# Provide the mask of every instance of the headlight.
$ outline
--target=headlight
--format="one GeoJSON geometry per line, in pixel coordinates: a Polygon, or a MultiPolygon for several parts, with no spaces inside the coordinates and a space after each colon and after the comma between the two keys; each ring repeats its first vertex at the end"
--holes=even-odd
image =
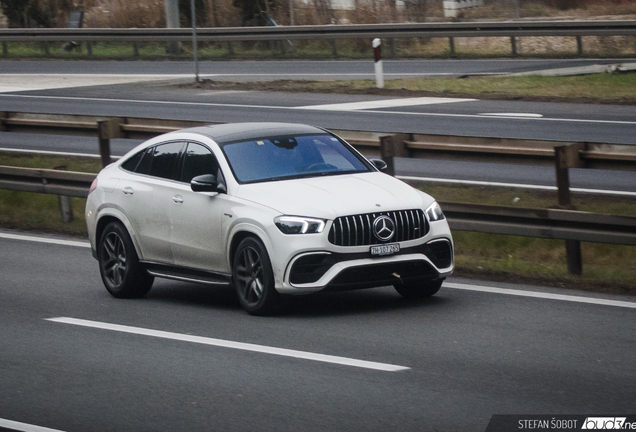
{"type": "Polygon", "coordinates": [[[325,221],[321,219],[317,219],[293,216],[279,216],[273,220],[282,233],[287,234],[297,234],[320,233],[322,232],[325,226],[325,221]]]}
{"type": "Polygon", "coordinates": [[[445,217],[441,208],[437,202],[435,202],[429,206],[426,210],[425,212],[430,222],[441,220],[445,218],[445,217]]]}

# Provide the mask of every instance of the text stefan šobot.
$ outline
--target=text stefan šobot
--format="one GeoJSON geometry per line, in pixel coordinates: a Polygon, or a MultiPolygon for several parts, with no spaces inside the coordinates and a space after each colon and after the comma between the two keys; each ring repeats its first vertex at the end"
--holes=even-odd
{"type": "Polygon", "coordinates": [[[553,419],[549,420],[537,419],[525,419],[518,421],[518,425],[519,429],[534,429],[557,430],[571,430],[577,428],[577,424],[580,420],[562,419],[553,419]]]}
{"type": "Polygon", "coordinates": [[[518,429],[563,430],[636,430],[636,422],[627,422],[627,417],[587,417],[581,424],[579,420],[573,419],[558,419],[554,418],[549,420],[543,419],[526,419],[518,420],[518,429]],[[580,424],[580,429],[578,428],[580,424]]]}

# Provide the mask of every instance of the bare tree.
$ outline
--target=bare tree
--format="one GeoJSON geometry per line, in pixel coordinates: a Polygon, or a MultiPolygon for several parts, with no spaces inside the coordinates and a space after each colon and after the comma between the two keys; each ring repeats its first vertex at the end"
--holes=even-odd
{"type": "Polygon", "coordinates": [[[427,7],[426,0],[406,0],[405,3],[405,15],[406,20],[414,22],[422,22],[425,20],[427,7]]]}
{"type": "Polygon", "coordinates": [[[314,7],[319,20],[321,24],[331,24],[334,18],[333,10],[332,7],[331,0],[313,0],[314,7]]]}

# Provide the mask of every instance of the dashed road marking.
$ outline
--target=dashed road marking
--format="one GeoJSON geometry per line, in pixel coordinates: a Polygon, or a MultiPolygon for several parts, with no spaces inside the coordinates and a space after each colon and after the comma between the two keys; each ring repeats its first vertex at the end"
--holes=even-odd
{"type": "Polygon", "coordinates": [[[527,297],[554,300],[609,306],[628,308],[636,309],[636,302],[623,301],[590,297],[548,293],[522,290],[499,288],[487,286],[463,284],[449,282],[445,282],[442,287],[446,288],[491,293],[527,297]]]}
{"type": "Polygon", "coordinates": [[[78,247],[91,248],[90,243],[86,241],[76,241],[60,239],[52,238],[50,237],[34,236],[17,234],[5,233],[0,232],[0,238],[15,240],[44,243],[78,247]]]}
{"type": "Polygon", "coordinates": [[[159,338],[207,345],[275,355],[335,364],[382,371],[394,372],[411,369],[408,367],[336,356],[294,350],[212,338],[175,333],[122,325],[64,317],[46,319],[49,321],[86,327],[159,338]]]}
{"type": "Polygon", "coordinates": [[[418,98],[384,99],[379,100],[345,103],[335,104],[313,105],[296,107],[296,109],[318,110],[331,111],[351,111],[372,109],[414,106],[440,104],[466,102],[476,101],[478,99],[445,98],[424,97],[418,98]]]}
{"type": "Polygon", "coordinates": [[[27,432],[62,432],[62,431],[54,429],[43,427],[25,423],[8,420],[4,419],[0,419],[0,428],[5,428],[12,431],[27,432]]]}

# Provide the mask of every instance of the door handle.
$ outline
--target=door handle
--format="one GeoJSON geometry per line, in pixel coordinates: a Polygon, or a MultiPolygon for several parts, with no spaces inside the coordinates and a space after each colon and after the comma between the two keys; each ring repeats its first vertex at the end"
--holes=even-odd
{"type": "Polygon", "coordinates": [[[126,187],[122,190],[125,195],[133,195],[134,191],[135,190],[131,187],[126,187]]]}
{"type": "Polygon", "coordinates": [[[174,195],[172,199],[174,203],[179,204],[183,203],[184,201],[182,196],[180,195],[174,195]]]}

